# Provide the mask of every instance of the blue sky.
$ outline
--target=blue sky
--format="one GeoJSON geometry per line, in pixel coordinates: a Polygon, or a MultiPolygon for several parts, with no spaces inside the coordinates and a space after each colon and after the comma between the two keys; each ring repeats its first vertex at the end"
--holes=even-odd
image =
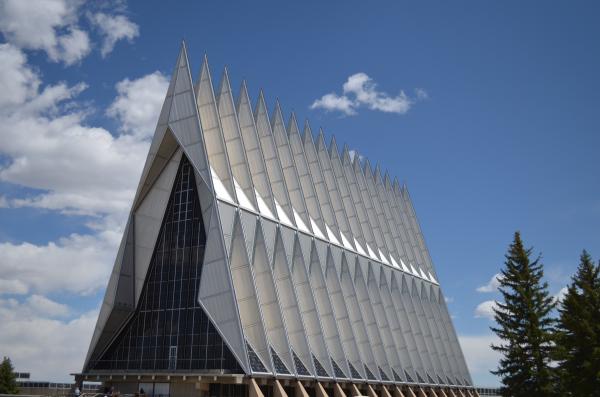
{"type": "Polygon", "coordinates": [[[271,107],[278,97],[286,114],[295,110],[299,120],[309,118],[314,131],[318,127],[381,166],[408,185],[476,383],[493,386],[498,382],[488,371],[496,366],[496,357],[487,347],[491,341],[489,308],[498,295],[490,281],[503,264],[503,256],[515,230],[520,230],[526,243],[542,254],[552,295],[566,285],[583,248],[600,259],[600,89],[597,15],[600,7],[594,2],[415,2],[303,4],[274,2],[116,2],[106,5],[68,0],[57,0],[51,3],[0,1],[0,315],[0,354],[10,354],[19,370],[32,371],[34,379],[64,380],[81,365],[122,229],[181,40],[185,38],[194,76],[198,73],[203,54],[208,55],[215,85],[227,64],[234,89],[246,78],[253,99],[262,88],[271,107]],[[37,363],[39,355],[49,357],[49,363],[37,363]],[[315,102],[330,94],[328,101],[315,102]]]}

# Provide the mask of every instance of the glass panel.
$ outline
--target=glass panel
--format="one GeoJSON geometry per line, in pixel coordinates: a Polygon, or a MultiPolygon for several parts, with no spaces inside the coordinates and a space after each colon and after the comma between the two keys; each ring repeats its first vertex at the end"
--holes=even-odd
{"type": "Polygon", "coordinates": [[[299,375],[310,376],[312,376],[311,375],[308,370],[293,350],[292,352],[295,366],[299,375]]]}
{"type": "Polygon", "coordinates": [[[267,373],[268,372],[266,368],[252,347],[248,342],[246,342],[248,357],[252,371],[255,372],[267,373]]]}
{"type": "Polygon", "coordinates": [[[193,168],[186,158],[182,157],[180,165],[166,210],[144,285],[136,311],[122,331],[98,360],[90,362],[90,369],[149,370],[221,370],[232,373],[244,373],[212,323],[197,301],[199,289],[206,238],[193,168]]]}
{"type": "Polygon", "coordinates": [[[342,370],[334,360],[330,356],[331,361],[334,371],[336,377],[341,378],[347,378],[345,374],[344,374],[342,370]]]}
{"type": "Polygon", "coordinates": [[[329,377],[329,375],[321,364],[314,355],[312,356],[316,371],[318,376],[325,377],[329,377]]]}
{"type": "Polygon", "coordinates": [[[352,377],[352,378],[357,379],[361,379],[362,377],[354,366],[348,361],[348,365],[350,369],[352,377]]]}
{"type": "Polygon", "coordinates": [[[288,374],[290,373],[288,369],[283,362],[279,356],[274,350],[275,349],[271,348],[271,354],[275,369],[276,374],[277,373],[284,374],[288,374]]]}

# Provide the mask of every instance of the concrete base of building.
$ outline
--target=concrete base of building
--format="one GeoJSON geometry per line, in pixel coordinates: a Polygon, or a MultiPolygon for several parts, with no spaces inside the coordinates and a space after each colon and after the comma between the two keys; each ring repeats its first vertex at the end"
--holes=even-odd
{"type": "Polygon", "coordinates": [[[104,385],[103,390],[108,394],[111,390],[120,395],[136,395],[150,397],[478,397],[478,393],[470,388],[406,384],[384,384],[373,382],[331,381],[308,379],[282,378],[278,379],[271,377],[258,378],[241,375],[208,375],[156,374],[128,374],[77,375],[76,382],[89,381],[101,381],[104,385]]]}

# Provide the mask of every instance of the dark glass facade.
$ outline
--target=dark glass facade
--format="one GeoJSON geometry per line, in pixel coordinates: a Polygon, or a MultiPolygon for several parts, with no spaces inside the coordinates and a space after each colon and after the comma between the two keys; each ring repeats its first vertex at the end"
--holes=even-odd
{"type": "Polygon", "coordinates": [[[311,375],[308,370],[293,350],[292,352],[295,366],[297,371],[299,375],[307,376],[311,376],[311,375]]]}
{"type": "Polygon", "coordinates": [[[377,379],[374,375],[366,365],[364,365],[364,368],[368,379],[371,380],[377,380],[377,379]]]}
{"type": "Polygon", "coordinates": [[[283,362],[279,356],[272,347],[271,349],[271,354],[275,369],[275,372],[281,374],[290,374],[289,370],[288,369],[283,362]]]}
{"type": "Polygon", "coordinates": [[[385,373],[381,367],[378,367],[380,374],[382,380],[384,381],[388,381],[390,380],[386,373],[385,373]]]}
{"type": "Polygon", "coordinates": [[[252,370],[254,372],[258,372],[267,373],[268,371],[264,365],[261,360],[252,347],[247,341],[246,343],[247,349],[249,362],[252,370]]]}
{"type": "Polygon", "coordinates": [[[90,369],[106,370],[159,371],[221,370],[230,373],[244,373],[237,361],[198,302],[198,296],[206,238],[193,168],[186,158],[182,157],[161,227],[139,302],[135,312],[121,332],[99,359],[90,363],[90,369]]]}
{"type": "Polygon", "coordinates": [[[355,367],[348,361],[348,365],[350,369],[352,377],[352,378],[357,379],[361,379],[362,377],[355,367]]]}
{"type": "Polygon", "coordinates": [[[333,359],[334,358],[330,358],[331,360],[332,366],[334,370],[335,376],[338,378],[347,378],[346,376],[338,365],[333,359]]]}
{"type": "Polygon", "coordinates": [[[329,377],[329,375],[321,364],[315,356],[314,355],[312,356],[316,371],[318,376],[325,377],[329,377]]]}

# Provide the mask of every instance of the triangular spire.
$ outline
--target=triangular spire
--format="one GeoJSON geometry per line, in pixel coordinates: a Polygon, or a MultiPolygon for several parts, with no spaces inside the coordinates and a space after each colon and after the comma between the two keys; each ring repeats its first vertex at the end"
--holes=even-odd
{"type": "Polygon", "coordinates": [[[293,112],[292,112],[289,119],[287,129],[288,135],[296,134],[300,135],[300,133],[295,113],[293,112]]]}
{"type": "Polygon", "coordinates": [[[280,105],[279,100],[276,100],[274,111],[272,115],[271,122],[271,127],[274,135],[275,141],[278,146],[282,144],[287,141],[285,125],[280,105]]]}
{"type": "Polygon", "coordinates": [[[251,175],[248,166],[248,162],[246,158],[246,154],[241,136],[240,127],[234,103],[227,70],[225,67],[221,81],[217,103],[223,134],[224,140],[228,155],[228,159],[238,159],[229,164],[233,179],[234,186],[239,205],[252,211],[257,211],[257,203],[251,175]]]}
{"type": "Polygon", "coordinates": [[[302,139],[303,137],[303,142],[306,146],[311,141],[314,146],[314,138],[312,134],[312,130],[309,123],[308,119],[306,119],[304,125],[303,134],[302,139]]]}
{"type": "Polygon", "coordinates": [[[271,219],[276,219],[276,208],[273,199],[273,194],[268,176],[258,134],[245,80],[241,85],[240,93],[237,102],[237,112],[243,144],[245,150],[254,187],[258,209],[261,214],[271,219]]]}
{"type": "Polygon", "coordinates": [[[230,169],[228,157],[225,145],[211,77],[207,57],[205,55],[201,68],[200,77],[196,86],[195,90],[197,98],[197,106],[205,138],[207,152],[211,169],[213,182],[217,196],[222,199],[236,203],[236,194],[230,169]]]}
{"type": "MultiPolygon", "coordinates": [[[[348,145],[344,145],[343,149],[342,158],[342,163],[344,166],[353,164],[352,163],[352,158],[350,155],[350,153],[348,145]]],[[[355,150],[354,154],[354,158],[358,157],[358,154],[355,150]]]]}
{"type": "Polygon", "coordinates": [[[134,202],[134,208],[140,202],[154,182],[176,149],[178,145],[184,146],[184,150],[188,158],[203,179],[209,180],[208,168],[202,135],[202,131],[198,119],[198,115],[193,104],[195,102],[185,43],[182,42],[166,95],[144,167],[134,202]]]}
{"type": "Polygon", "coordinates": [[[337,143],[335,136],[333,134],[330,141],[329,150],[330,157],[334,158],[334,156],[338,157],[339,158],[340,157],[340,153],[338,148],[337,143]]]}
{"type": "MultiPolygon", "coordinates": [[[[255,121],[268,176],[273,193],[277,216],[280,222],[293,227],[295,226],[293,212],[289,196],[289,192],[284,177],[277,147],[275,143],[266,105],[263,94],[261,90],[255,112],[255,121]]],[[[284,139],[287,139],[284,132],[284,139]]]]}

